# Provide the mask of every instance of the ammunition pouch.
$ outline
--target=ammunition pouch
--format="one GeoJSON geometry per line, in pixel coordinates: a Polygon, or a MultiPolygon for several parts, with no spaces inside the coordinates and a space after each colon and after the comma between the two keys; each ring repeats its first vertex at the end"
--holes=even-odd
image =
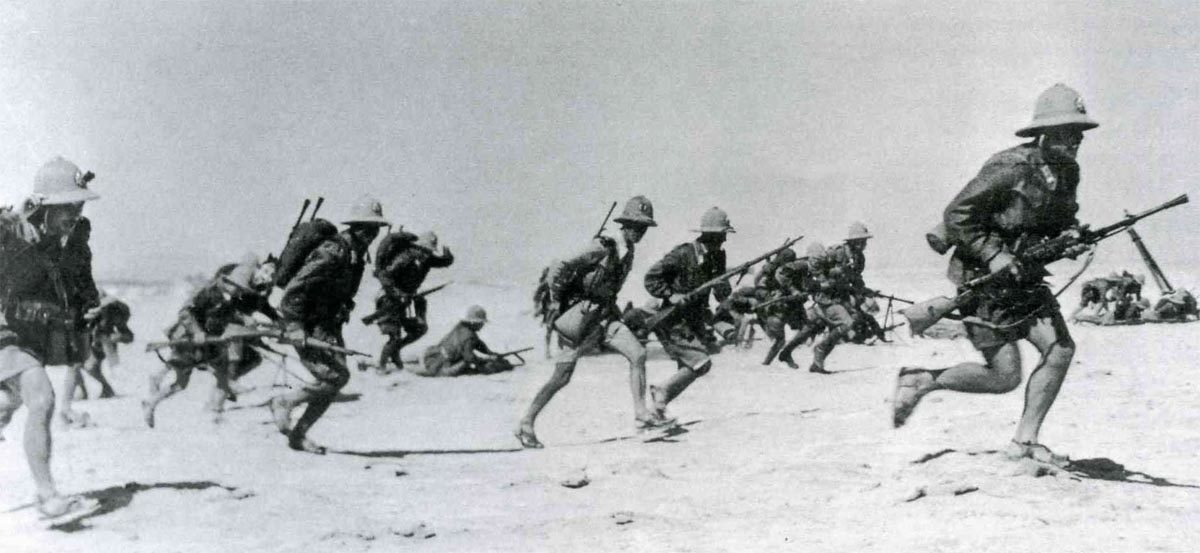
{"type": "Polygon", "coordinates": [[[35,300],[19,300],[4,305],[4,317],[9,324],[41,327],[47,329],[75,329],[80,321],[76,311],[62,306],[59,303],[35,300]]]}

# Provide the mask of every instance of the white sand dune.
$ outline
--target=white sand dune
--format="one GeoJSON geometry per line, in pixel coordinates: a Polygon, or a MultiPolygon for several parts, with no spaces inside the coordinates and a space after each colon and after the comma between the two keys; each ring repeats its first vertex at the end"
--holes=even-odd
{"type": "MultiPolygon", "coordinates": [[[[830,360],[831,377],[759,365],[765,346],[721,353],[714,370],[671,406],[688,431],[645,444],[633,430],[626,368],[616,355],[587,358],[538,423],[545,450],[521,451],[510,433],[529,399],[552,370],[540,354],[540,331],[525,314],[528,290],[458,284],[433,299],[432,343],[471,302],[488,306],[493,322],[483,334],[497,349],[539,345],[529,365],[509,374],[446,380],[355,373],[342,401],[316,427],[311,437],[338,452],[321,458],[289,451],[262,408],[233,409],[224,424],[212,425],[201,408],[212,379],[201,373],[188,391],[162,405],[156,430],[144,428],[137,405],[156,358],[138,351],[145,340],[158,339],[182,299],[182,293],[130,297],[139,342],[124,352],[124,365],[111,373],[123,398],[79,403],[99,423],[96,428],[57,432],[55,467],[62,489],[101,497],[105,509],[70,528],[47,530],[37,524],[30,508],[0,514],[0,551],[113,552],[270,551],[778,551],[1194,551],[1200,537],[1195,521],[1200,510],[1200,419],[1195,364],[1200,324],[1073,329],[1080,347],[1075,364],[1044,430],[1043,441],[1077,459],[1090,459],[1091,473],[1044,474],[994,453],[1009,440],[1023,400],[1019,392],[1001,396],[931,395],[903,430],[890,429],[890,394],[896,368],[906,364],[938,366],[976,357],[968,342],[901,339],[892,345],[839,347],[830,360]],[[573,490],[560,483],[586,477],[588,484],[573,490]]],[[[20,447],[23,410],[0,442],[0,511],[21,507],[34,495],[20,447]]],[[[903,296],[946,290],[934,273],[917,282],[886,274],[876,284],[903,296]]],[[[268,397],[280,371],[268,364],[246,379],[258,387],[237,405],[253,405],[268,397]]],[[[379,337],[355,322],[346,331],[349,345],[374,352],[379,337]]],[[[674,365],[657,353],[650,356],[650,381],[661,381],[674,365]]]]}

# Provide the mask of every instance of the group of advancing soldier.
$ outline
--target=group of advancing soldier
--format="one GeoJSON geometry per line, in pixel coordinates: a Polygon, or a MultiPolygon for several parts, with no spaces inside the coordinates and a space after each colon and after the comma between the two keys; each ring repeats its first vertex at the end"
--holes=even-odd
{"type": "MultiPolygon", "coordinates": [[[[696,239],[676,246],[649,268],[642,281],[652,300],[646,308],[619,310],[616,301],[632,268],[637,245],[655,222],[651,200],[635,195],[614,220],[620,227],[615,238],[598,233],[582,252],[547,267],[535,296],[537,311],[564,348],[555,361],[553,374],[531,401],[514,434],[525,448],[543,448],[534,431],[537,417],[559,390],[568,385],[581,356],[606,347],[627,359],[634,420],[642,428],[670,428],[667,406],[711,368],[723,344],[749,342],[754,323],[772,340],[763,365],[778,359],[795,370],[794,349],[809,340],[816,340],[809,372],[827,375],[826,359],[840,342],[887,339],[875,316],[879,294],[864,284],[865,247],[872,236],[863,223],[853,223],[844,242],[830,248],[812,242],[802,257],[789,247],[798,239],[730,270],[723,244],[734,230],[725,211],[714,206],[702,215],[696,239]],[[652,334],[679,369],[663,382],[646,386],[646,345],[652,334]],[[728,280],[767,260],[752,285],[734,290],[728,280]]],[[[953,249],[948,276],[961,290],[952,306],[984,360],[935,369],[908,367],[899,370],[893,400],[893,425],[903,426],[923,397],[937,390],[1000,394],[1017,388],[1022,380],[1019,340],[1031,341],[1042,356],[1029,378],[1024,410],[1007,454],[1061,465],[1067,460],[1038,442],[1040,427],[1061,386],[1076,348],[1041,264],[1024,255],[1029,241],[1070,239],[1055,258],[1076,256],[1107,235],[1094,235],[1076,220],[1079,167],[1075,159],[1085,131],[1096,127],[1075,90],[1056,84],[1039,97],[1032,122],[1015,134],[1033,140],[996,154],[949,204],[929,243],[941,254],[953,249]]],[[[307,435],[351,378],[341,329],[349,320],[368,260],[368,249],[388,223],[377,200],[365,195],[353,205],[341,231],[324,219],[297,220],[282,255],[261,260],[253,254],[226,266],[188,298],[160,348],[169,350],[143,404],[145,422],[153,428],[158,404],[187,386],[193,369],[212,369],[217,384],[208,403],[216,418],[239,392],[236,382],[273,352],[264,337],[292,347],[312,378],[268,402],[276,425],[293,450],[324,453],[307,435]],[[283,291],[276,308],[267,299],[275,286],[283,291]],[[163,379],[172,371],[174,381],[164,388],[163,379]]],[[[44,366],[68,365],[66,393],[72,396],[82,367],[101,382],[103,398],[114,393],[97,368],[114,343],[131,341],[128,307],[100,294],[92,278],[89,221],[81,216],[83,203],[99,197],[86,187],[93,175],[58,157],[38,170],[31,198],[19,208],[0,211],[0,431],[22,403],[30,408],[23,442],[38,493],[37,509],[51,518],[96,508],[95,501],[59,495],[50,472],[51,428],[55,397],[44,366]]],[[[404,367],[400,352],[428,331],[425,279],[431,269],[451,266],[455,258],[433,233],[414,235],[401,229],[387,234],[376,251],[374,273],[382,285],[366,324],[377,324],[387,339],[379,354],[379,370],[404,367]]],[[[508,353],[494,353],[478,338],[488,314],[474,305],[442,341],[426,349],[413,372],[431,377],[509,371],[508,353]]],[[[1131,276],[1118,282],[1085,286],[1084,304],[1114,302],[1114,310],[1140,307],[1142,279],[1131,276]]],[[[910,322],[935,313],[926,301],[906,312],[910,322]]],[[[62,419],[76,418],[66,401],[62,419]]]]}

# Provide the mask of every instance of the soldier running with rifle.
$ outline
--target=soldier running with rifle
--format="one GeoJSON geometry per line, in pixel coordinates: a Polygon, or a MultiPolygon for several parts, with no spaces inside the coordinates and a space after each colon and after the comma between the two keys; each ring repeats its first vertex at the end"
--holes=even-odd
{"type": "Polygon", "coordinates": [[[985,363],[967,362],[940,369],[905,367],[899,371],[893,401],[893,425],[902,426],[923,397],[936,390],[996,394],[1009,392],[1021,385],[1022,369],[1018,340],[1029,340],[1042,355],[1027,384],[1024,409],[1006,454],[1011,460],[1025,458],[1064,467],[1070,460],[1039,443],[1039,430],[1065,378],[1076,348],[1054,294],[1045,282],[1045,264],[1081,254],[1097,242],[1151,214],[1186,201],[1187,196],[1095,232],[1077,222],[1079,167],[1075,159],[1086,130],[1099,126],[1087,114],[1079,93],[1059,83],[1039,95],[1032,122],[1015,134],[1034,140],[995,154],[945,209],[940,235],[930,240],[931,246],[953,246],[949,275],[961,292],[954,299],[936,298],[903,310],[914,333],[921,333],[939,319],[959,311],[973,345],[982,353],[985,363]]]}
{"type": "MultiPolygon", "coordinates": [[[[87,359],[83,365],[83,371],[97,381],[101,387],[99,398],[103,399],[116,397],[115,391],[102,372],[103,361],[108,359],[113,367],[119,365],[118,344],[130,344],[135,337],[128,325],[131,315],[130,307],[124,302],[108,294],[100,288],[98,306],[85,315],[89,344],[89,351],[87,359]]],[[[82,378],[77,381],[82,400],[88,398],[88,392],[82,378]]]]}
{"type": "MultiPolygon", "coordinates": [[[[55,394],[44,366],[81,363],[86,349],[73,338],[82,336],[82,316],[94,306],[98,295],[92,276],[91,251],[86,239],[89,226],[81,215],[84,203],[100,197],[86,188],[94,174],[81,172],[76,165],[58,156],[41,166],[34,179],[33,193],[18,210],[0,210],[0,433],[23,403],[29,408],[24,433],[24,451],[37,490],[36,507],[43,518],[59,521],[81,517],[100,508],[96,499],[60,495],[51,472],[51,423],[55,402],[55,394]]],[[[73,382],[64,392],[73,391],[73,382]]]]}
{"type": "Polygon", "coordinates": [[[350,377],[345,354],[304,344],[311,338],[338,346],[343,346],[342,327],[349,319],[365,267],[368,249],[383,227],[390,223],[383,217],[381,204],[369,195],[356,200],[345,223],[346,229],[339,233],[328,220],[316,219],[294,231],[281,258],[276,284],[285,290],[278,309],[287,330],[286,340],[294,344],[301,361],[316,380],[300,388],[273,398],[270,407],[277,427],[287,438],[291,449],[323,455],[326,450],[307,439],[307,433],[331,405],[339,390],[348,382],[350,377]],[[308,406],[293,427],[291,418],[292,411],[303,404],[308,406]]]}
{"type": "Polygon", "coordinates": [[[620,225],[620,241],[602,235],[608,216],[585,250],[551,266],[547,277],[551,300],[558,306],[551,309],[555,314],[552,326],[567,347],[556,359],[554,373],[535,395],[514,434],[524,448],[543,448],[534,431],[537,417],[554,396],[569,383],[579,359],[589,352],[603,348],[614,350],[628,360],[635,422],[642,427],[660,427],[673,423],[646,406],[645,347],[622,321],[616,303],[617,297],[633,265],[636,247],[650,227],[656,226],[652,202],[643,196],[635,196],[627,202],[622,212],[614,221],[620,225]]]}
{"type": "Polygon", "coordinates": [[[661,309],[645,323],[657,336],[665,351],[678,365],[678,370],[661,385],[650,387],[654,415],[665,418],[666,407],[696,380],[712,369],[712,356],[720,349],[709,326],[713,316],[709,309],[710,295],[721,303],[733,293],[728,279],[743,273],[758,263],[788,248],[801,238],[786,241],[784,245],[727,271],[726,256],[723,246],[728,234],[735,232],[726,213],[714,206],[702,215],[698,239],[677,246],[649,269],[645,276],[644,285],[650,295],[662,301],[661,309]]]}
{"type": "Polygon", "coordinates": [[[389,362],[398,370],[402,368],[401,350],[426,334],[428,330],[426,296],[440,288],[417,293],[431,269],[450,267],[454,261],[453,253],[444,245],[438,253],[438,237],[432,232],[426,232],[418,237],[401,230],[390,234],[383,239],[376,251],[374,272],[382,287],[376,298],[376,311],[363,319],[364,324],[377,324],[387,339],[380,352],[378,366],[379,372],[387,372],[389,362]]]}
{"type": "Polygon", "coordinates": [[[268,303],[267,297],[253,287],[252,282],[259,265],[259,257],[248,253],[234,268],[195,292],[180,311],[177,322],[167,330],[169,342],[147,345],[150,350],[170,348],[169,357],[161,359],[165,365],[150,376],[150,396],[142,402],[143,417],[147,427],[154,428],[156,411],[159,403],[187,388],[194,369],[211,368],[216,382],[207,405],[215,423],[222,420],[225,400],[237,398],[231,384],[259,365],[263,359],[258,349],[264,347],[257,337],[248,334],[255,325],[253,316],[260,313],[275,322],[280,316],[268,303]],[[168,371],[175,373],[174,381],[167,387],[161,386],[168,371]]]}

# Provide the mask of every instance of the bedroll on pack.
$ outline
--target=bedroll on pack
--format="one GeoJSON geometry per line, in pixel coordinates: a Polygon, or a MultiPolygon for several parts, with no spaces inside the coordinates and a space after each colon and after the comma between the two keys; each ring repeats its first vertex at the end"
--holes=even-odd
{"type": "Polygon", "coordinates": [[[414,234],[405,231],[401,229],[388,234],[382,239],[377,247],[375,254],[375,265],[378,270],[386,267],[391,264],[397,254],[406,247],[415,243],[418,237],[414,234]]]}
{"type": "Polygon", "coordinates": [[[297,225],[288,240],[280,257],[275,276],[275,285],[280,288],[285,288],[289,281],[297,274],[307,258],[317,247],[327,239],[337,234],[337,227],[325,219],[315,219],[297,225]]]}

